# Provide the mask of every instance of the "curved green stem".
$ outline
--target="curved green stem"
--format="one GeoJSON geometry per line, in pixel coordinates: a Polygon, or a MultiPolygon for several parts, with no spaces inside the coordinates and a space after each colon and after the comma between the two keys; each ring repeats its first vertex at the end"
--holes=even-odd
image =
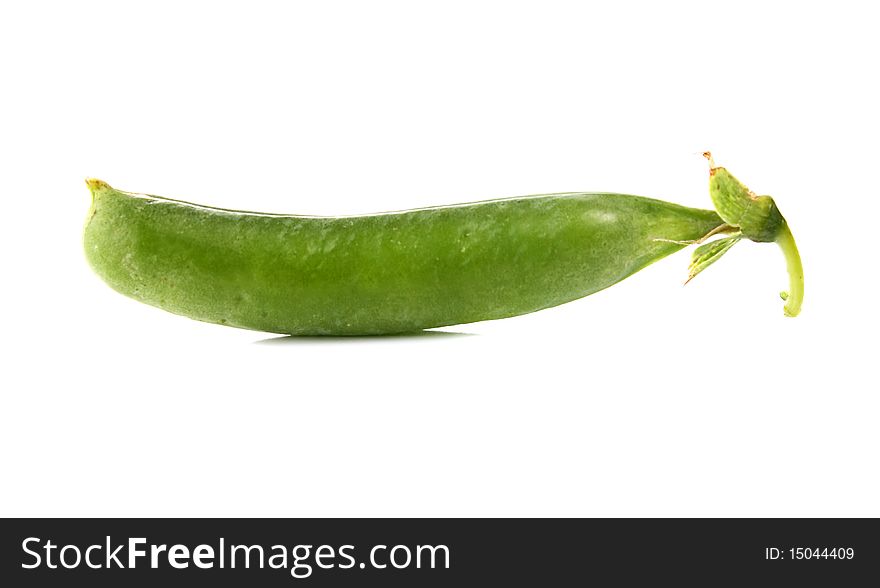
{"type": "MultiPolygon", "coordinates": [[[[756,242],[776,242],[782,250],[785,257],[790,280],[789,292],[782,292],[781,296],[786,302],[784,309],[786,316],[793,317],[799,314],[803,300],[804,282],[802,263],[794,238],[788,225],[772,198],[767,195],[756,195],[726,169],[722,167],[716,167],[710,153],[703,153],[710,163],[709,191],[717,213],[726,224],[738,229],[742,236],[756,242]]],[[[732,237],[698,249],[692,265],[692,276],[719,258],[733,244],[732,237]]]]}
{"type": "Polygon", "coordinates": [[[794,317],[799,314],[803,300],[804,288],[804,280],[802,262],[795,241],[788,224],[784,223],[777,236],[776,242],[782,250],[785,257],[790,281],[789,291],[782,296],[786,301],[784,311],[786,316],[794,317]]]}

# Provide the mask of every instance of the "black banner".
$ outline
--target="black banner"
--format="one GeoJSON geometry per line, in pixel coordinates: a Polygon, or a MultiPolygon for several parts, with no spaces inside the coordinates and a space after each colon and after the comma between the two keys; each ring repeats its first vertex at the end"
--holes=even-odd
{"type": "Polygon", "coordinates": [[[855,586],[880,581],[880,524],[877,519],[7,519],[2,521],[0,584],[7,586],[182,586],[355,586],[379,584],[387,586],[553,585],[596,581],[619,586],[651,581],[651,585],[710,586],[721,584],[855,586]]]}

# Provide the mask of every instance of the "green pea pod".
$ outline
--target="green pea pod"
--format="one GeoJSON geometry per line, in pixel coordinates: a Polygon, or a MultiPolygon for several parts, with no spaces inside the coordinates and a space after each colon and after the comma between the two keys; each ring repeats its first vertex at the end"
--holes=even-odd
{"type": "Polygon", "coordinates": [[[114,289],[135,299],[197,320],[263,331],[302,335],[364,335],[396,333],[515,316],[566,303],[603,289],[692,242],[726,226],[717,213],[642,197],[603,193],[569,193],[541,195],[359,216],[321,217],[257,213],[213,208],[160,197],[119,191],[98,180],[86,180],[93,197],[83,240],[90,265],[114,289]]]}

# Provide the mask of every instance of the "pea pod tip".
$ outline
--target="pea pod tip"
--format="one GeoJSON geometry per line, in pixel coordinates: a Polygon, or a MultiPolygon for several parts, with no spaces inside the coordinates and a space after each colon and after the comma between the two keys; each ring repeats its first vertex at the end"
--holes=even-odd
{"type": "Polygon", "coordinates": [[[99,179],[93,178],[86,178],[85,182],[90,191],[93,192],[103,189],[111,189],[110,185],[103,181],[99,179]]]}

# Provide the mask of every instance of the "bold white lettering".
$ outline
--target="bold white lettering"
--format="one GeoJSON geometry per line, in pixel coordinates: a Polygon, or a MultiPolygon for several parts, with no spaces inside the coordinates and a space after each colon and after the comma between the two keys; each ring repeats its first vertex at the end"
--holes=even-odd
{"type": "Polygon", "coordinates": [[[164,544],[160,545],[151,545],[151,568],[155,569],[158,568],[158,560],[159,554],[167,550],[167,545],[164,544]]]}
{"type": "Polygon", "coordinates": [[[168,552],[168,558],[171,566],[178,569],[183,569],[189,567],[189,561],[179,562],[178,559],[189,559],[189,549],[183,545],[178,544],[171,547],[168,552]]]}
{"type": "Polygon", "coordinates": [[[146,544],[146,538],[129,538],[128,545],[129,552],[128,563],[129,568],[132,569],[136,567],[136,561],[138,557],[146,555],[146,551],[144,550],[137,549],[138,545],[146,544]]]}
{"type": "Polygon", "coordinates": [[[193,553],[193,560],[196,566],[202,569],[206,569],[213,568],[214,564],[212,560],[214,559],[215,555],[213,548],[211,546],[202,544],[196,547],[193,553]],[[202,560],[209,560],[206,562],[202,560]]]}

